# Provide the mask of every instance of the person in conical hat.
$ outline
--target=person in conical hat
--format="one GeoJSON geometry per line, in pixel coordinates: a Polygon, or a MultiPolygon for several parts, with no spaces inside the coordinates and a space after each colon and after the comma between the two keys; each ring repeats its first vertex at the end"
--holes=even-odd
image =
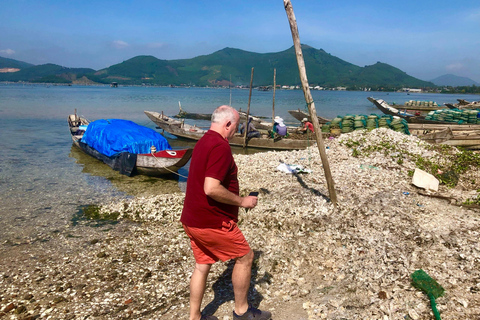
{"type": "Polygon", "coordinates": [[[274,122],[273,132],[277,134],[282,137],[287,135],[287,128],[283,121],[284,121],[281,117],[277,116],[274,119],[275,124],[274,122]]]}

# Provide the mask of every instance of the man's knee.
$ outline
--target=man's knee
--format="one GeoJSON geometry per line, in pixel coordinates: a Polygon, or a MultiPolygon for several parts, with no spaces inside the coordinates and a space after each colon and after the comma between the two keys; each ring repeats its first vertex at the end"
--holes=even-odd
{"type": "Polygon", "coordinates": [[[250,250],[247,254],[243,256],[236,259],[236,262],[239,263],[247,265],[252,265],[254,257],[254,253],[253,250],[250,250]]]}

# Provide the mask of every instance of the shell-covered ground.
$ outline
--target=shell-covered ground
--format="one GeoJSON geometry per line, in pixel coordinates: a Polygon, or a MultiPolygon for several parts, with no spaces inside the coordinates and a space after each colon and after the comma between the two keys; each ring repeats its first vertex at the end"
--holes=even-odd
{"type": "MultiPolygon", "coordinates": [[[[241,192],[260,191],[258,207],[246,212],[241,208],[239,225],[256,254],[249,299],[255,306],[272,311],[274,319],[434,319],[427,294],[412,286],[410,274],[422,268],[445,289],[444,295],[436,299],[438,309],[443,319],[480,319],[480,213],[478,208],[461,204],[477,203],[480,186],[480,167],[470,167],[460,174],[455,187],[441,184],[438,192],[427,192],[412,185],[412,172],[416,167],[434,165],[436,170],[448,171],[456,149],[432,147],[416,138],[384,129],[378,129],[371,132],[358,131],[325,141],[326,152],[337,198],[336,208],[331,202],[322,162],[316,145],[301,151],[271,152],[234,156],[239,169],[241,192]],[[276,169],[282,163],[302,166],[312,173],[287,174],[276,169]]],[[[2,249],[10,258],[0,269],[0,318],[13,319],[188,319],[189,279],[194,263],[188,240],[179,222],[184,195],[179,193],[143,198],[123,199],[101,206],[100,213],[118,215],[119,222],[98,227],[72,227],[70,231],[18,245],[15,250],[2,249]]],[[[204,301],[205,312],[224,320],[232,319],[233,293],[230,279],[233,262],[215,264],[210,275],[204,301]]]]}

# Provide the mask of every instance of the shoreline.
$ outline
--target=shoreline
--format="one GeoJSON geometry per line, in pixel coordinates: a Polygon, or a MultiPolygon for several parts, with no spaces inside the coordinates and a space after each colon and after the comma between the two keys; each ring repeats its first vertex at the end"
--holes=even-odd
{"type": "MultiPolygon", "coordinates": [[[[445,288],[446,296],[436,299],[442,317],[454,319],[472,319],[480,316],[480,248],[478,244],[480,215],[478,210],[470,210],[442,199],[423,195],[412,184],[408,171],[416,168],[413,159],[405,156],[400,164],[394,150],[387,154],[381,150],[366,156],[352,156],[352,147],[347,145],[356,141],[366,147],[389,142],[409,154],[418,154],[427,159],[441,159],[445,156],[416,138],[384,130],[375,130],[367,134],[355,132],[325,142],[339,202],[337,211],[326,199],[328,193],[323,171],[316,146],[300,151],[269,152],[235,156],[239,171],[241,194],[261,189],[258,207],[246,213],[240,209],[240,226],[255,253],[255,264],[249,298],[256,305],[271,310],[276,320],[303,319],[373,318],[378,319],[425,319],[432,316],[427,296],[410,285],[410,274],[421,267],[445,288]],[[288,175],[275,170],[281,161],[290,164],[299,164],[314,171],[310,174],[288,175]]],[[[188,282],[194,263],[189,244],[178,220],[183,201],[183,193],[150,197],[140,197],[104,204],[103,212],[117,211],[125,218],[114,224],[107,224],[92,228],[87,220],[77,227],[69,227],[41,238],[19,244],[1,244],[0,313],[12,306],[5,317],[15,319],[113,319],[186,319],[188,314],[188,282]]],[[[220,319],[231,319],[232,291],[229,279],[231,264],[227,262],[214,264],[208,281],[204,307],[220,319]]],[[[475,195],[474,191],[480,189],[480,170],[471,170],[460,177],[460,183],[452,190],[441,184],[440,192],[457,199],[475,195]]]]}

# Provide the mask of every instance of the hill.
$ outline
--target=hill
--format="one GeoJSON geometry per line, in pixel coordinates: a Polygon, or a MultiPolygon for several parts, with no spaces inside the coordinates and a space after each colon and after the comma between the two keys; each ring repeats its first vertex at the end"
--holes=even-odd
{"type": "MultiPolygon", "coordinates": [[[[138,56],[95,73],[94,77],[88,76],[91,80],[104,83],[114,81],[127,84],[131,83],[138,84],[144,83],[164,85],[197,85],[202,86],[211,85],[248,85],[250,80],[251,68],[254,67],[254,86],[271,85],[273,82],[273,69],[277,68],[277,83],[287,85],[300,85],[294,48],[292,47],[282,52],[261,54],[232,48],[225,48],[214,53],[189,59],[175,60],[161,60],[151,56],[138,56]]],[[[368,86],[380,86],[391,87],[398,86],[423,87],[427,86],[432,87],[433,83],[420,80],[410,76],[398,69],[383,63],[378,63],[372,66],[360,67],[333,56],[321,49],[316,49],[306,45],[302,45],[303,54],[310,84],[330,87],[337,86],[363,87],[368,86]]]]}
{"type": "Polygon", "coordinates": [[[0,58],[0,69],[8,68],[21,69],[22,69],[34,66],[33,64],[28,63],[12,59],[1,57],[0,58]]]}
{"type": "MultiPolygon", "coordinates": [[[[264,86],[273,84],[273,69],[277,70],[277,84],[286,85],[300,85],[297,63],[294,46],[284,51],[273,53],[256,53],[228,47],[208,55],[203,55],[189,59],[169,60],[164,60],[151,56],[138,56],[98,71],[90,69],[72,69],[50,64],[38,66],[33,66],[11,74],[0,74],[0,80],[48,82],[56,81],[71,82],[76,78],[84,77],[89,81],[107,84],[113,82],[128,85],[148,84],[153,85],[223,86],[232,85],[249,85],[252,66],[254,70],[254,86],[264,86]]],[[[307,45],[302,45],[303,54],[306,66],[309,84],[327,87],[346,86],[353,89],[357,88],[370,87],[374,89],[378,87],[433,87],[434,83],[419,80],[392,66],[380,62],[370,66],[361,67],[343,60],[328,53],[321,49],[316,49],[307,45]]]]}
{"type": "Polygon", "coordinates": [[[445,74],[447,75],[443,75],[431,80],[432,83],[439,86],[450,86],[454,87],[461,86],[469,86],[476,85],[476,86],[480,85],[480,84],[471,79],[466,77],[462,77],[451,74],[445,74]]]}
{"type": "Polygon", "coordinates": [[[5,73],[0,73],[0,81],[22,81],[46,83],[71,83],[78,78],[80,78],[86,74],[91,74],[95,72],[95,69],[85,68],[69,68],[53,64],[45,64],[43,65],[31,66],[24,68],[17,72],[5,73]]]}

